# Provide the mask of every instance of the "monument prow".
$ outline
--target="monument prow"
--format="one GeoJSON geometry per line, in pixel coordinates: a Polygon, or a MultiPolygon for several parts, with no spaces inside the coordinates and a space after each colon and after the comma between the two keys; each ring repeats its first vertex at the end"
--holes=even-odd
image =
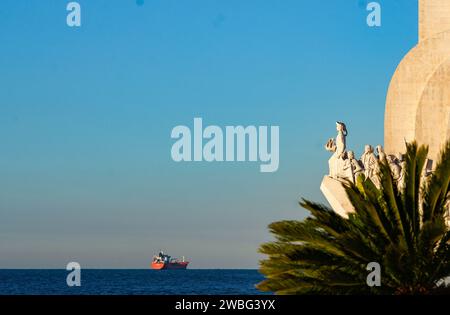
{"type": "Polygon", "coordinates": [[[364,180],[370,180],[376,187],[380,187],[379,174],[379,161],[384,161],[389,162],[390,167],[394,170],[400,168],[395,179],[398,185],[402,184],[401,167],[401,159],[386,155],[381,145],[376,146],[376,156],[374,148],[370,145],[366,145],[363,153],[360,159],[356,159],[353,151],[349,150],[347,152],[346,139],[348,132],[345,123],[337,121],[336,128],[337,133],[336,138],[330,138],[325,145],[325,149],[333,154],[328,161],[329,167],[329,174],[323,178],[320,189],[335,212],[344,217],[348,217],[348,214],[355,211],[353,206],[348,197],[345,187],[346,182],[356,183],[357,178],[360,178],[360,175],[364,175],[364,180]]]}
{"type": "Polygon", "coordinates": [[[355,211],[355,210],[346,193],[345,188],[341,181],[334,179],[329,176],[324,176],[321,184],[320,189],[330,205],[334,211],[343,217],[348,219],[348,214],[355,211]]]}

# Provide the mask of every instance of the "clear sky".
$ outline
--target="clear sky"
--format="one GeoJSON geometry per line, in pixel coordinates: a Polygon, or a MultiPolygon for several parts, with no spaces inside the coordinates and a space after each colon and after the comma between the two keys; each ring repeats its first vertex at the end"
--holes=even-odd
{"type": "Polygon", "coordinates": [[[335,136],[335,120],[345,121],[349,131],[348,146],[360,155],[366,142],[375,145],[383,142],[384,102],[389,81],[400,60],[417,43],[417,0],[382,0],[382,28],[369,28],[366,23],[365,0],[122,0],[80,0],[83,24],[79,29],[66,26],[66,0],[2,0],[0,7],[0,268],[64,268],[69,261],[77,261],[85,268],[147,268],[153,254],[162,249],[175,256],[185,256],[192,261],[192,268],[256,268],[261,257],[257,252],[258,245],[271,239],[266,226],[274,220],[303,218],[308,214],[296,204],[301,196],[324,202],[318,186],[327,170],[328,153],[322,148],[327,139],[335,136]],[[280,167],[276,173],[259,173],[259,163],[175,163],[171,158],[171,129],[178,125],[192,126],[194,117],[202,117],[205,125],[280,125],[280,167]]]}

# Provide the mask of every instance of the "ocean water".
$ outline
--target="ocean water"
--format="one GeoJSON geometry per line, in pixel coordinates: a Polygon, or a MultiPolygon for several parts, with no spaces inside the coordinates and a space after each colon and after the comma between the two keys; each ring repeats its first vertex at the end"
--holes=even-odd
{"type": "Polygon", "coordinates": [[[69,272],[65,270],[22,270],[0,269],[0,295],[122,295],[155,295],[187,294],[224,295],[231,294],[241,295],[264,294],[255,288],[255,284],[263,280],[263,276],[256,270],[134,270],[93,269],[81,270],[81,287],[67,287],[66,278],[69,272]]]}

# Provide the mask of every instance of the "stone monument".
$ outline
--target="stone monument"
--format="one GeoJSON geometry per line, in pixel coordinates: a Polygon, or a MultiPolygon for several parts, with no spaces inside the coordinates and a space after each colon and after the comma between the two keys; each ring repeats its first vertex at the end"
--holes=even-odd
{"type": "Polygon", "coordinates": [[[379,177],[378,179],[379,169],[378,165],[380,157],[385,159],[381,145],[377,145],[379,156],[378,158],[374,153],[372,145],[365,145],[365,151],[360,160],[356,160],[353,151],[347,151],[346,140],[348,133],[346,125],[342,122],[336,122],[337,135],[335,139],[330,138],[325,146],[326,150],[333,153],[329,160],[329,174],[324,177],[320,188],[323,193],[335,212],[346,218],[349,212],[353,212],[354,208],[347,196],[343,183],[347,182],[351,182],[355,183],[358,179],[360,175],[364,175],[360,180],[369,180],[379,187],[379,177]]]}
{"type": "Polygon", "coordinates": [[[415,140],[420,144],[429,144],[429,158],[435,161],[443,144],[450,138],[450,0],[419,0],[419,42],[404,58],[396,70],[389,87],[386,103],[385,120],[385,151],[392,154],[405,151],[405,143],[415,140]]]}
{"type": "Polygon", "coordinates": [[[360,161],[354,160],[354,154],[346,151],[346,141],[347,129],[344,123],[337,122],[337,137],[328,141],[325,148],[334,153],[329,161],[330,173],[322,180],[321,189],[331,206],[336,212],[345,217],[355,210],[349,201],[343,185],[344,181],[349,180],[354,182],[359,174],[364,174],[365,180],[370,179],[375,185],[379,186],[378,173],[378,161],[384,160],[388,162],[398,186],[404,186],[403,162],[403,154],[406,150],[405,143],[415,140],[420,144],[429,144],[429,157],[424,172],[424,176],[430,175],[442,147],[450,137],[450,0],[419,0],[419,38],[418,43],[403,59],[396,70],[390,84],[386,99],[384,148],[380,145],[376,146],[377,157],[372,146],[366,145],[365,149],[360,161]]]}
{"type": "Polygon", "coordinates": [[[342,180],[353,178],[351,170],[351,165],[349,166],[350,161],[347,157],[346,146],[346,137],[348,133],[346,126],[343,122],[336,122],[337,135],[335,139],[331,138],[328,141],[325,145],[325,150],[332,152],[332,155],[329,160],[329,175],[324,177],[321,186],[321,190],[332,207],[336,212],[345,217],[346,217],[349,210],[354,212],[354,209],[348,198],[343,185],[342,184],[342,180]],[[348,170],[350,166],[350,171],[348,170]]]}

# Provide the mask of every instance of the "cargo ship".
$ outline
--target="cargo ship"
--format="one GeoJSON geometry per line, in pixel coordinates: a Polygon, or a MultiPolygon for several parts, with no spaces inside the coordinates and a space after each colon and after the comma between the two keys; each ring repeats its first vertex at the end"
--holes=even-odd
{"type": "Polygon", "coordinates": [[[184,256],[181,261],[176,258],[171,258],[171,256],[165,254],[161,251],[160,250],[159,254],[154,256],[151,264],[151,268],[154,269],[158,270],[169,269],[186,269],[189,263],[189,262],[185,261],[184,256]]]}

